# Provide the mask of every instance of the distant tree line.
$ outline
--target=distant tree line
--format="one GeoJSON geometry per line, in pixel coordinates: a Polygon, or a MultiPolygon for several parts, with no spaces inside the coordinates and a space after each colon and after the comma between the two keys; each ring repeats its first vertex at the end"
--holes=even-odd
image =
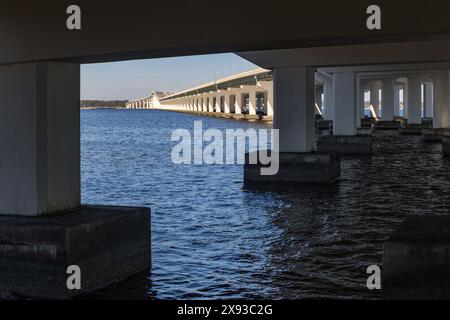
{"type": "Polygon", "coordinates": [[[125,108],[128,101],[129,100],[113,100],[109,101],[103,100],[81,100],[80,103],[81,108],[125,108]]]}

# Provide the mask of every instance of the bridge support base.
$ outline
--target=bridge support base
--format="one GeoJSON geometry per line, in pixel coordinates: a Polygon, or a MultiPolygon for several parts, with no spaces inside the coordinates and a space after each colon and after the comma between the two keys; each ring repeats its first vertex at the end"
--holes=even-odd
{"type": "Polygon", "coordinates": [[[246,163],[244,167],[244,186],[249,187],[255,186],[272,187],[291,185],[320,184],[331,184],[340,178],[340,157],[338,153],[320,153],[313,152],[309,153],[279,153],[279,170],[277,174],[273,175],[261,175],[261,169],[263,166],[258,159],[258,164],[249,164],[249,154],[246,154],[246,163]]]}
{"type": "Polygon", "coordinates": [[[450,299],[450,271],[449,267],[450,263],[450,216],[417,216],[407,217],[391,236],[384,246],[382,278],[382,286],[383,294],[386,299],[450,299]]]}
{"type": "Polygon", "coordinates": [[[146,208],[124,207],[83,206],[80,210],[63,215],[32,218],[9,216],[0,216],[0,292],[12,293],[28,297],[68,299],[85,292],[93,291],[125,279],[134,274],[150,268],[150,210],[146,208]],[[80,266],[81,290],[68,290],[67,285],[67,268],[72,265],[80,266]]]}
{"type": "Polygon", "coordinates": [[[449,157],[450,157],[450,136],[449,136],[445,135],[447,136],[442,136],[442,152],[444,156],[449,157]]]}
{"type": "Polygon", "coordinates": [[[319,138],[317,144],[317,148],[318,152],[338,152],[344,154],[368,154],[372,153],[372,137],[369,135],[358,135],[354,136],[323,136],[319,138]]]}
{"type": "Polygon", "coordinates": [[[422,131],[424,128],[425,127],[421,124],[404,124],[406,125],[402,125],[402,126],[399,130],[400,134],[405,135],[422,135],[422,131]]]}
{"type": "Polygon", "coordinates": [[[394,121],[379,121],[374,124],[374,129],[381,130],[396,130],[400,129],[401,125],[401,122],[393,120],[394,121]]]}
{"type": "Polygon", "coordinates": [[[449,135],[450,137],[450,129],[441,128],[439,129],[423,129],[422,132],[422,142],[427,143],[440,143],[442,140],[442,136],[449,135]]]}

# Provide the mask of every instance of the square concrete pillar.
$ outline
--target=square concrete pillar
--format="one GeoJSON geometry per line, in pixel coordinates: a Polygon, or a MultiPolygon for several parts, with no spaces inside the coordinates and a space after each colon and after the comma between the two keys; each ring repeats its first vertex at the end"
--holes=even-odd
{"type": "Polygon", "coordinates": [[[370,104],[372,107],[377,117],[381,116],[380,115],[380,86],[378,81],[375,81],[370,84],[370,104]]]}
{"type": "MultiPolygon", "coordinates": [[[[220,95],[218,94],[213,97],[214,99],[215,97],[214,110],[215,112],[219,113],[221,112],[220,103],[220,95]]],[[[214,103],[214,100],[213,101],[214,103]]]]}
{"type": "Polygon", "coordinates": [[[314,69],[311,67],[298,67],[294,68],[280,68],[274,70],[274,97],[276,107],[274,111],[274,128],[279,129],[280,147],[280,152],[310,152],[314,150],[315,122],[314,89],[314,69]]]}
{"type": "Polygon", "coordinates": [[[239,92],[235,92],[235,107],[234,105],[235,110],[235,114],[237,115],[241,115],[242,113],[242,94],[239,92]]]}
{"type": "Polygon", "coordinates": [[[424,84],[424,117],[428,118],[432,118],[433,116],[433,86],[432,82],[428,82],[424,84]]]}
{"type": "Polygon", "coordinates": [[[402,89],[402,85],[395,85],[394,88],[394,117],[399,117],[400,115],[400,90],[402,89]]]}
{"type": "Polygon", "coordinates": [[[408,113],[408,124],[422,124],[421,97],[421,90],[420,75],[413,75],[408,77],[408,82],[407,86],[408,88],[407,92],[408,98],[408,102],[407,106],[408,110],[407,115],[408,113]]]}
{"type": "Polygon", "coordinates": [[[324,87],[324,112],[323,117],[324,115],[324,120],[327,120],[332,121],[334,117],[334,89],[333,80],[329,79],[325,82],[324,87]]]}
{"type": "Polygon", "coordinates": [[[383,79],[382,82],[382,120],[385,121],[392,121],[394,117],[394,101],[395,97],[394,92],[394,83],[392,79],[383,79]]]}
{"type": "Polygon", "coordinates": [[[357,99],[357,128],[361,128],[361,120],[364,116],[365,102],[365,86],[358,78],[357,83],[357,94],[358,92],[357,99]]]}
{"type": "Polygon", "coordinates": [[[334,73],[334,104],[335,102],[334,110],[333,135],[338,136],[352,136],[356,135],[357,123],[356,93],[356,80],[355,73],[351,72],[334,73]]]}
{"type": "Polygon", "coordinates": [[[224,113],[229,114],[230,112],[230,94],[228,93],[224,95],[224,113]]]}
{"type": "Polygon", "coordinates": [[[267,116],[272,117],[273,117],[274,111],[274,100],[273,85],[272,85],[268,87],[267,92],[267,116]]]}
{"type": "Polygon", "coordinates": [[[255,89],[251,89],[249,92],[249,115],[256,115],[256,87],[255,89]]]}
{"type": "Polygon", "coordinates": [[[449,70],[436,70],[433,74],[434,85],[433,96],[433,127],[437,129],[444,128],[450,128],[450,103],[449,76],[449,70]]]}
{"type": "Polygon", "coordinates": [[[0,65],[0,95],[1,99],[0,110],[0,215],[11,215],[35,216],[62,212],[79,208],[80,204],[80,68],[78,64],[51,62],[0,65]]]}

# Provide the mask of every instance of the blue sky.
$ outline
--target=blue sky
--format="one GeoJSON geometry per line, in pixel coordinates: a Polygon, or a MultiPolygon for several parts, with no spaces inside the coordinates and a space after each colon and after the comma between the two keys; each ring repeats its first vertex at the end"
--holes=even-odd
{"type": "Polygon", "coordinates": [[[222,54],[169,58],[142,60],[97,64],[81,65],[81,99],[93,99],[108,100],[119,99],[128,100],[143,97],[156,90],[167,91],[177,91],[210,81],[255,68],[256,66],[232,53],[222,54]]]}

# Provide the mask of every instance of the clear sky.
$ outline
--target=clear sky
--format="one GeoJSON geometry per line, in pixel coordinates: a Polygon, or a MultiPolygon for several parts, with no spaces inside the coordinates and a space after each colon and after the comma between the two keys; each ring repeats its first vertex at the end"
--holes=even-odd
{"type": "Polygon", "coordinates": [[[232,53],[222,54],[184,57],[142,60],[97,64],[81,65],[81,99],[118,100],[130,100],[143,97],[154,91],[177,91],[244,71],[250,70],[258,67],[232,53]]]}

